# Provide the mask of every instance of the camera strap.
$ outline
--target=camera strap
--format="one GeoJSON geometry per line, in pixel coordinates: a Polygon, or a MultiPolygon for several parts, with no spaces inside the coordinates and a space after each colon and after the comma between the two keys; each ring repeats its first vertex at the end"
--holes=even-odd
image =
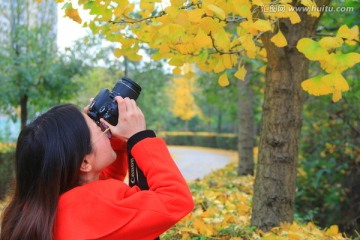
{"type": "Polygon", "coordinates": [[[148,190],[149,188],[146,178],[144,174],[141,169],[137,166],[137,164],[134,158],[130,155],[129,156],[129,186],[131,187],[137,185],[142,190],[148,190]]]}
{"type": "MultiPolygon", "coordinates": [[[[142,170],[138,167],[134,158],[133,158],[130,153],[128,157],[129,163],[129,186],[131,187],[136,185],[137,187],[138,185],[141,190],[148,190],[149,188],[146,178],[142,170]]],[[[160,238],[158,237],[153,240],[160,240],[160,238]]]]}

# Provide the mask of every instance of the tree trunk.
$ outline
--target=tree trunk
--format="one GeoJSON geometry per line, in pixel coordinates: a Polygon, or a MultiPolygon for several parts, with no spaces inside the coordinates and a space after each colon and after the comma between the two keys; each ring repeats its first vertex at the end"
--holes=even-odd
{"type": "MultiPolygon", "coordinates": [[[[304,37],[310,37],[314,34],[318,19],[311,17],[305,13],[298,13],[301,19],[300,23],[293,25],[287,20],[283,19],[279,21],[279,25],[280,29],[286,38],[288,43],[287,47],[281,48],[276,47],[270,40],[274,33],[267,33],[262,35],[262,41],[267,51],[268,64],[266,72],[266,80],[259,148],[259,161],[257,167],[254,188],[252,215],[252,225],[256,226],[262,230],[267,231],[283,222],[292,222],[294,209],[298,147],[301,128],[302,96],[303,92],[300,85],[302,81],[308,78],[309,61],[303,55],[297,51],[296,46],[298,40],[304,37]]],[[[318,6],[328,5],[329,0],[317,1],[318,6]]]]}
{"type": "Polygon", "coordinates": [[[26,125],[28,112],[27,114],[27,107],[28,97],[25,93],[25,95],[21,96],[20,100],[21,116],[21,129],[25,129],[24,128],[26,125]]]}
{"type": "Polygon", "coordinates": [[[239,131],[238,136],[238,151],[239,159],[237,171],[239,176],[244,175],[253,175],[254,171],[254,160],[253,156],[254,138],[254,124],[253,101],[253,92],[249,85],[250,79],[252,74],[251,63],[246,65],[247,72],[244,81],[238,81],[238,89],[239,93],[238,104],[238,127],[239,131]]]}

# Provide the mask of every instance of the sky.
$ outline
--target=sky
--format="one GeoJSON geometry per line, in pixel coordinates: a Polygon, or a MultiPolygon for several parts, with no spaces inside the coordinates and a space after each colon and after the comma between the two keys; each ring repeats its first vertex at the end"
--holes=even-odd
{"type": "MultiPolygon", "coordinates": [[[[63,49],[72,45],[72,44],[75,40],[87,35],[89,30],[88,30],[84,28],[79,24],[67,17],[64,17],[64,10],[61,9],[63,5],[59,4],[58,5],[58,25],[57,42],[59,49],[63,49]]],[[[81,16],[84,17],[84,12],[80,12],[81,16]]]]}

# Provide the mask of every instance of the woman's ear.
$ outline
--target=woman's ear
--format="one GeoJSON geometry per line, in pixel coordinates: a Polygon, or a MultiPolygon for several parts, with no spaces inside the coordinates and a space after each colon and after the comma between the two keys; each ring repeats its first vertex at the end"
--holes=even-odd
{"type": "Polygon", "coordinates": [[[81,172],[85,172],[86,173],[91,171],[92,167],[90,163],[85,159],[84,159],[81,164],[80,169],[81,172]]]}

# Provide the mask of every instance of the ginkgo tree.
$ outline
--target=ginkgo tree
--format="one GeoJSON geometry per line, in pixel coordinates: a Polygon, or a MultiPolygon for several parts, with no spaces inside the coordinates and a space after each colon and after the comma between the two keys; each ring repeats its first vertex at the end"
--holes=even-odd
{"type": "Polygon", "coordinates": [[[329,5],[331,0],[196,0],[192,1],[182,0],[163,1],[159,0],[140,0],[138,4],[127,0],[78,0],[77,4],[84,9],[89,10],[92,19],[84,23],[73,2],[69,0],[57,0],[64,3],[65,14],[85,27],[89,27],[93,33],[105,35],[108,40],[119,44],[114,53],[118,57],[124,56],[133,61],[140,61],[142,56],[139,50],[143,46],[153,49],[152,60],[167,59],[169,64],[174,66],[174,74],[180,73],[180,68],[187,63],[194,64],[202,71],[219,73],[218,84],[226,87],[229,83],[228,76],[232,74],[241,81],[246,75],[245,63],[250,59],[260,58],[267,60],[266,79],[258,160],[254,190],[252,216],[252,224],[264,230],[277,226],[282,222],[292,222],[293,216],[298,148],[301,126],[301,116],[304,91],[317,96],[331,94],[334,102],[339,101],[343,93],[350,89],[343,72],[360,62],[360,54],[355,52],[343,52],[345,48],[359,43],[359,27],[342,25],[335,34],[317,38],[316,33],[319,20],[329,5]],[[309,77],[308,72],[310,61],[319,63],[323,71],[314,76],[309,77]]]}
{"type": "Polygon", "coordinates": [[[193,66],[186,63],[181,69],[181,74],[174,77],[168,91],[169,95],[171,95],[171,110],[173,114],[181,119],[186,122],[185,129],[188,132],[188,125],[190,120],[196,116],[202,116],[201,112],[195,101],[194,94],[196,94],[196,88],[194,83],[195,79],[193,76],[187,77],[188,72],[193,72],[193,66]]]}

